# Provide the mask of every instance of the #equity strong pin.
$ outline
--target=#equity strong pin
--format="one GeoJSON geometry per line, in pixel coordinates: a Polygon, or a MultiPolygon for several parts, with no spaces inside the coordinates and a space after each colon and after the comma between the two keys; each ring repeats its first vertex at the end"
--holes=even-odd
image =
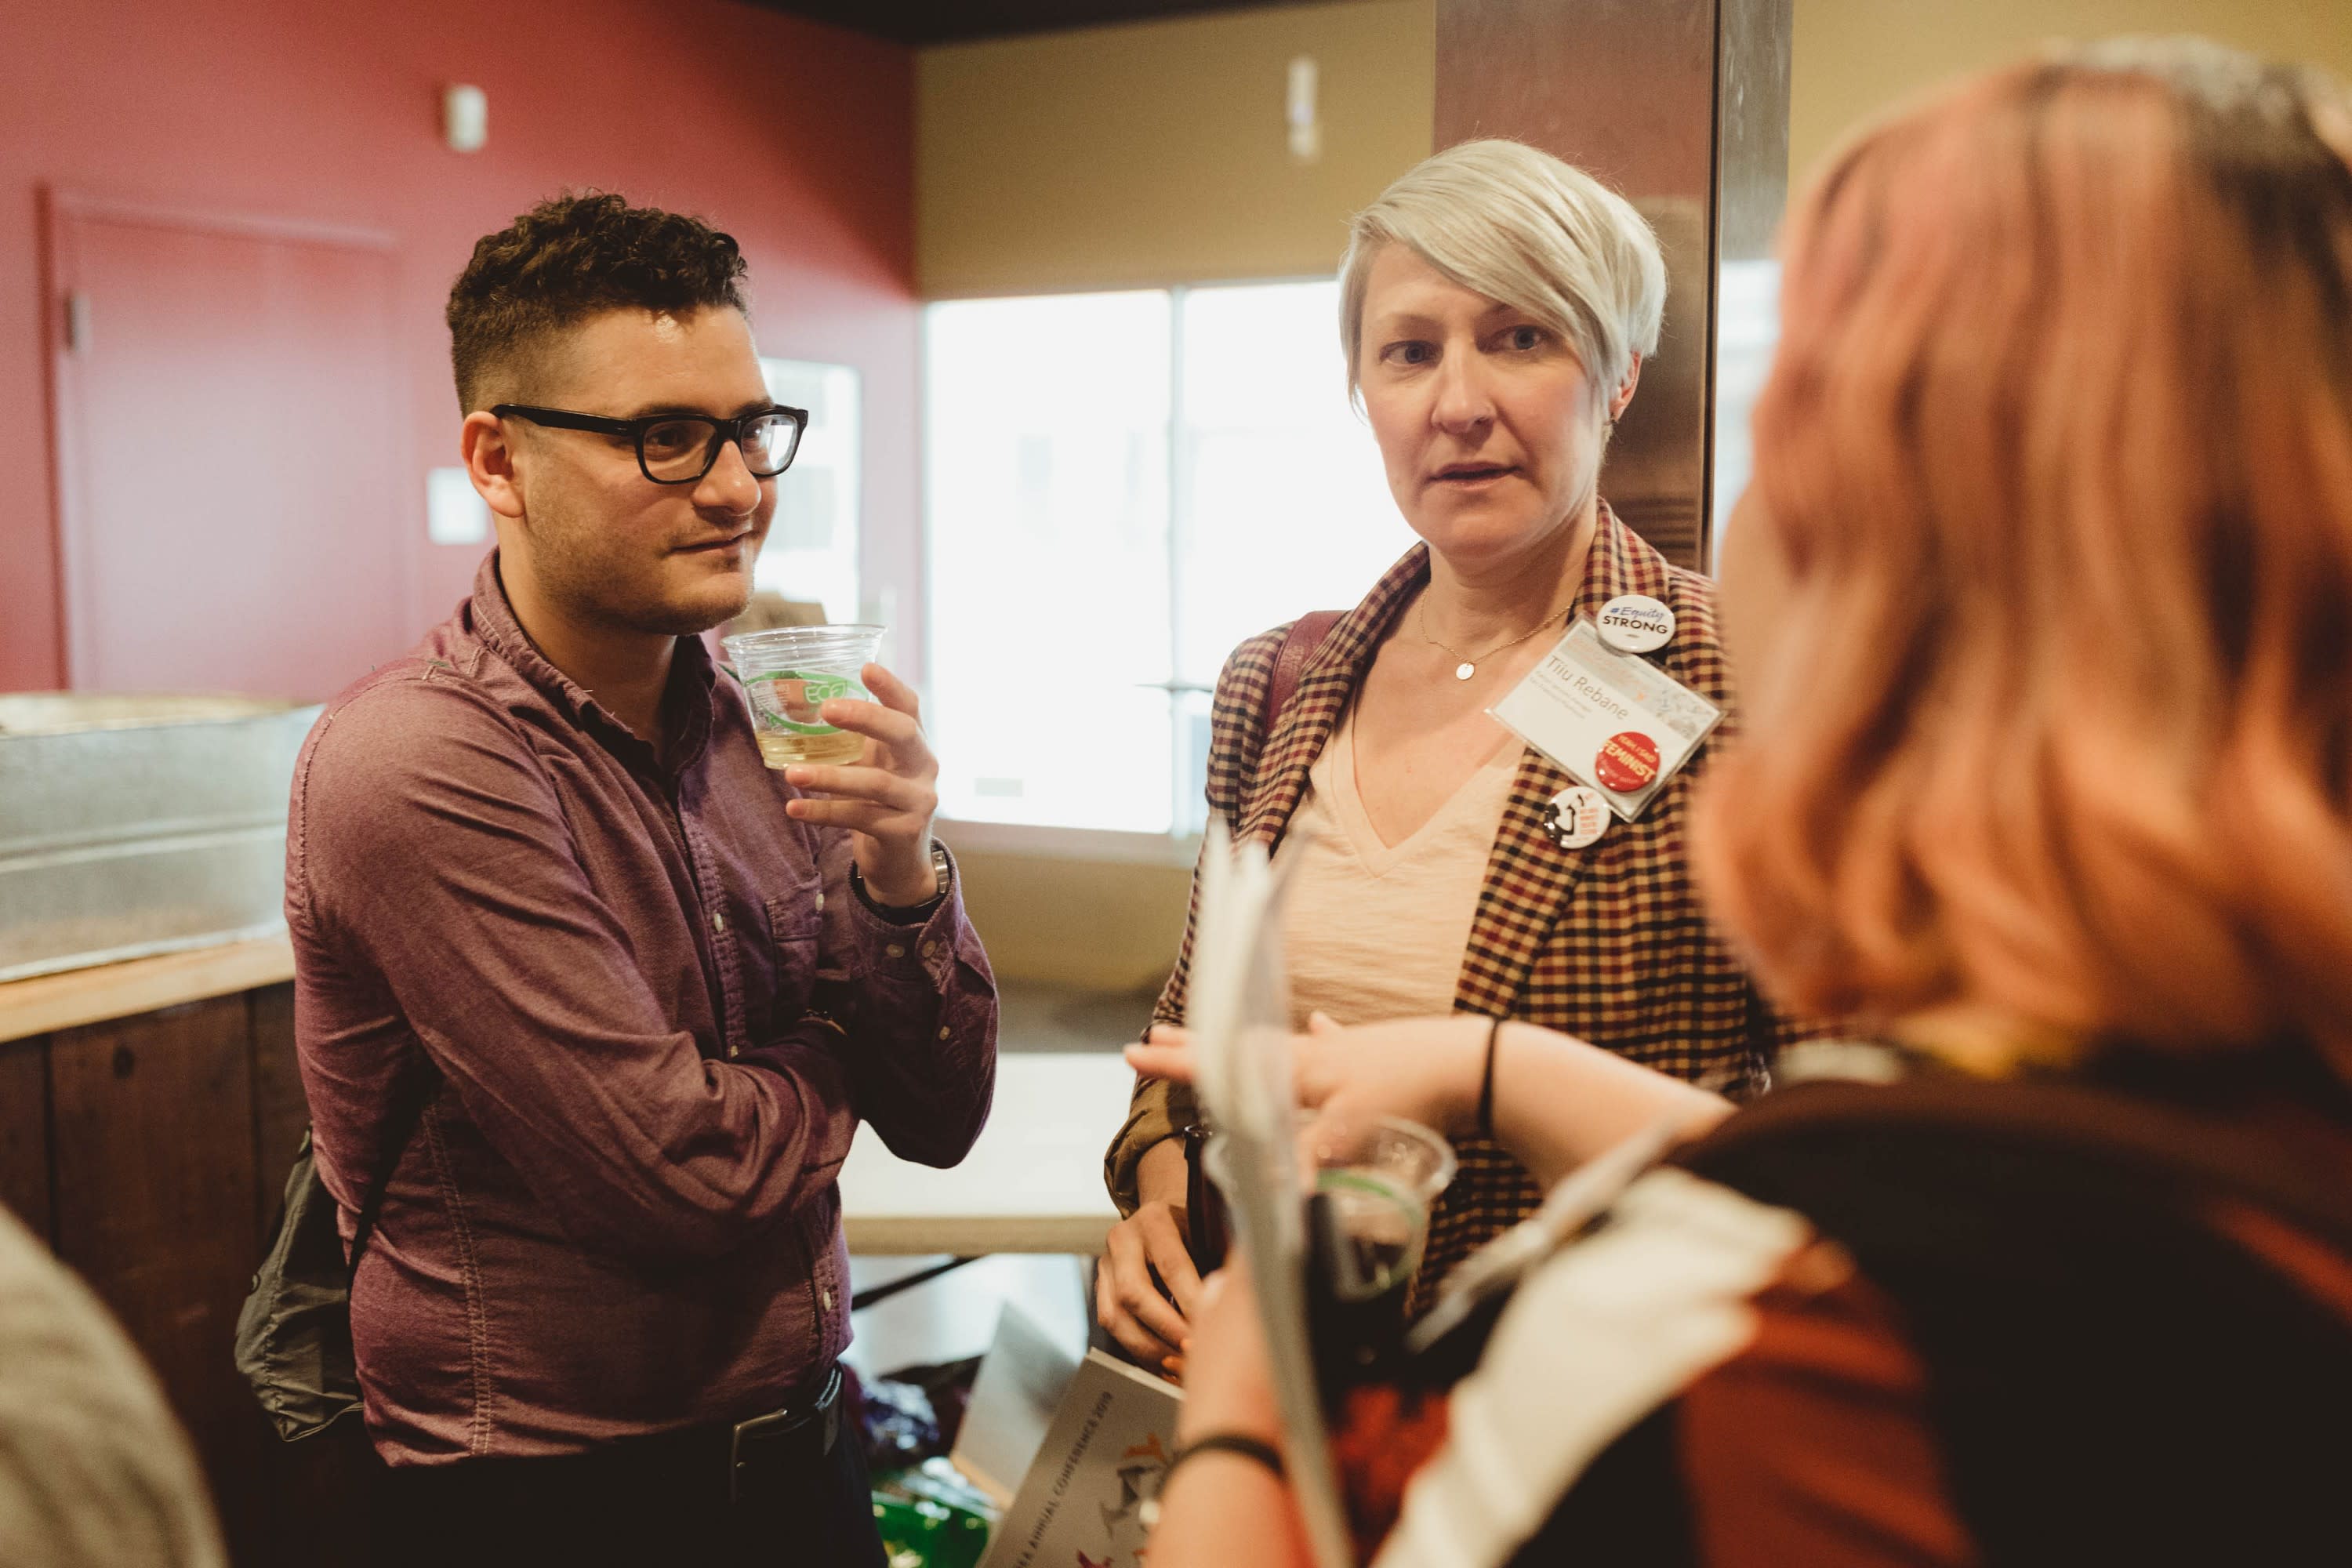
{"type": "Polygon", "coordinates": [[[1666,645],[1674,636],[1676,617],[1664,602],[1647,595],[1627,595],[1610,599],[1603,606],[1598,617],[1598,630],[1604,644],[1622,653],[1641,654],[1651,652],[1666,645]]]}

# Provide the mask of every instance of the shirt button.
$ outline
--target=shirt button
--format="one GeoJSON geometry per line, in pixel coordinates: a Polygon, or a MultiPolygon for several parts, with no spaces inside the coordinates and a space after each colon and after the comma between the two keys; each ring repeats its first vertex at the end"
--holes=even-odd
{"type": "Polygon", "coordinates": [[[890,943],[886,948],[886,953],[892,958],[904,958],[906,950],[903,945],[898,943],[890,943]]]}
{"type": "Polygon", "coordinates": [[[824,908],[825,895],[820,890],[814,897],[814,907],[820,911],[824,908]]]}
{"type": "Polygon", "coordinates": [[[828,1288],[821,1290],[821,1298],[824,1308],[828,1311],[834,1309],[835,1300],[835,1293],[828,1288]]]}
{"type": "Polygon", "coordinates": [[[714,931],[723,933],[726,928],[725,917],[722,911],[714,911],[711,918],[711,924],[714,931]]]}
{"type": "Polygon", "coordinates": [[[939,1031],[939,1038],[943,1041],[950,1039],[952,1032],[950,1027],[943,1026],[939,1031]]]}
{"type": "Polygon", "coordinates": [[[921,956],[927,960],[936,959],[939,950],[936,942],[926,942],[921,949],[921,956]]]}

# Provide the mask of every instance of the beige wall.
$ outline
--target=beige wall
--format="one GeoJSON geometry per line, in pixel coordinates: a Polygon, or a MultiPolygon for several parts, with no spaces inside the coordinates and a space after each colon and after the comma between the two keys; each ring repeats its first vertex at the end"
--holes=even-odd
{"type": "MultiPolygon", "coordinates": [[[[1127,992],[1156,989],[1166,978],[1181,942],[1192,874],[1189,868],[1075,860],[958,847],[958,861],[967,909],[1001,978],[1057,983],[1127,992]]],[[[953,824],[940,829],[951,847],[959,842],[953,824]]]]}
{"type": "MultiPolygon", "coordinates": [[[[928,49],[918,59],[919,279],[927,296],[948,297],[1322,273],[1336,265],[1347,216],[1428,150],[1433,102],[1434,0],[1364,0],[1091,29],[928,49]],[[1320,64],[1325,151],[1312,165],[1289,159],[1282,118],[1286,63],[1303,52],[1320,64]]],[[[2047,40],[2126,33],[2198,32],[2269,55],[2314,60],[2352,78],[2352,3],[2322,0],[1794,0],[1790,168],[1801,175],[1849,125],[1951,76],[2017,58],[2047,40]]]]}
{"type": "Polygon", "coordinates": [[[932,48],[918,57],[919,284],[928,296],[948,297],[1330,273],[1337,266],[1349,215],[1428,152],[1433,105],[1433,0],[1376,0],[1149,23],[932,48]],[[1288,61],[1304,53],[1318,62],[1323,149],[1315,163],[1291,159],[1284,118],[1288,61]]]}
{"type": "Polygon", "coordinates": [[[2314,61],[2352,78],[2352,5],[2343,0],[1795,0],[1791,87],[1791,170],[1800,177],[1847,128],[1913,93],[1955,76],[2017,58],[2049,40],[2092,38],[2120,34],[2197,33],[2267,56],[2314,61]]]}
{"type": "MultiPolygon", "coordinates": [[[[1428,151],[1433,116],[1434,0],[1379,0],[1130,26],[926,50],[919,59],[919,279],[928,296],[982,295],[1328,272],[1336,264],[1348,215],[1428,151]],[[1313,166],[1289,161],[1281,121],[1286,62],[1304,52],[1321,64],[1325,153],[1313,166]]],[[[2048,37],[2194,30],[2270,54],[2315,59],[2352,77],[2352,3],[2322,0],[1794,0],[1791,168],[1801,174],[1847,125],[1948,76],[2020,56],[2048,37]]],[[[1176,868],[965,851],[965,895],[1001,973],[1007,977],[1135,990],[1163,976],[1180,939],[1190,873],[1176,868]]]]}

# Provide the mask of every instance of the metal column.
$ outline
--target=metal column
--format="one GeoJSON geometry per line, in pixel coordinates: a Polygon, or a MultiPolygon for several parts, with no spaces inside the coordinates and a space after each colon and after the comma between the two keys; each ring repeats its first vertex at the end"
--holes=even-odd
{"type": "Polygon", "coordinates": [[[1627,195],[1658,230],[1670,278],[1663,339],[1612,444],[1601,488],[1618,513],[1679,564],[1712,565],[1719,418],[1727,425],[1727,470],[1744,476],[1744,384],[1756,360],[1758,299],[1769,312],[1769,281],[1757,282],[1785,202],[1792,0],[1437,0],[1435,144],[1441,148],[1475,136],[1512,136],[1584,167],[1627,195]],[[1718,367],[1717,348],[1726,300],[1750,316],[1724,336],[1728,362],[1718,367]]]}

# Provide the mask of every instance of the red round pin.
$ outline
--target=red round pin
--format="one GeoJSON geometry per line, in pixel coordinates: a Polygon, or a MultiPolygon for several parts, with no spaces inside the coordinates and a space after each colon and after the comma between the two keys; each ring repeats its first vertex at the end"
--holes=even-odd
{"type": "Polygon", "coordinates": [[[1602,743],[1594,762],[1594,775],[1601,785],[1618,794],[1633,794],[1649,785],[1659,774],[1660,754],[1654,741],[1639,731],[1623,731],[1612,736],[1602,743]]]}

